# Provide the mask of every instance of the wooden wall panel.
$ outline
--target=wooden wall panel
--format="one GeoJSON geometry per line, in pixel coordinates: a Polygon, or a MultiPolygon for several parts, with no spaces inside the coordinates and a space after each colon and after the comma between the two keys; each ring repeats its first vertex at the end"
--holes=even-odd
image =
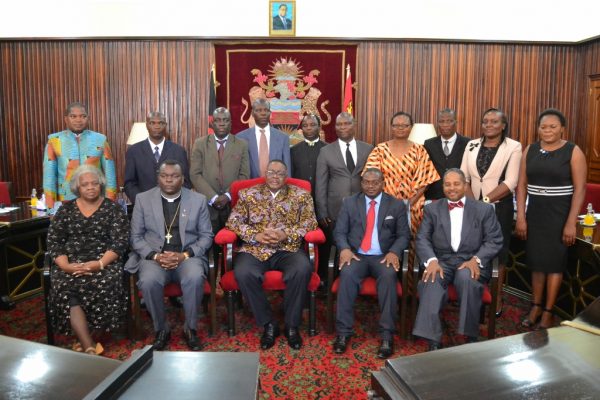
{"type": "Polygon", "coordinates": [[[214,56],[211,43],[207,41],[181,41],[50,41],[0,42],[1,69],[0,74],[0,103],[2,160],[0,164],[0,180],[12,180],[15,184],[15,191],[18,196],[27,196],[32,187],[40,188],[42,183],[42,155],[48,134],[64,129],[63,114],[65,106],[71,101],[80,101],[88,105],[90,128],[107,135],[116,158],[119,184],[123,184],[126,141],[133,122],[145,120],[145,115],[150,111],[158,110],[166,113],[172,139],[190,149],[195,139],[208,129],[206,112],[209,75],[214,56]]]}
{"type": "MultiPolygon", "coordinates": [[[[446,107],[456,108],[458,115],[458,129],[468,136],[476,137],[480,135],[479,123],[482,111],[490,107],[499,107],[509,115],[511,136],[527,144],[535,139],[535,120],[538,113],[549,106],[559,108],[569,116],[575,116],[576,100],[578,49],[574,46],[528,45],[506,44],[470,44],[410,42],[395,43],[383,42],[367,42],[359,46],[358,67],[357,117],[360,121],[361,136],[374,143],[389,139],[389,121],[394,112],[402,110],[412,114],[415,122],[434,123],[437,111],[446,107]]],[[[577,133],[578,123],[575,119],[572,128],[577,133]]]]}
{"type": "MultiPolygon", "coordinates": [[[[117,160],[119,185],[123,183],[125,144],[132,122],[143,121],[148,111],[158,110],[166,113],[173,140],[190,150],[195,139],[207,131],[208,76],[214,58],[211,40],[56,40],[52,41],[0,41],[0,180],[13,180],[18,196],[27,196],[32,187],[41,187],[42,153],[48,134],[63,129],[62,113],[66,103],[77,100],[88,104],[92,128],[108,136],[117,160]]],[[[567,116],[569,138],[584,146],[587,131],[588,75],[600,73],[600,40],[581,45],[454,43],[447,42],[365,41],[359,43],[357,69],[353,74],[358,86],[355,98],[359,139],[374,143],[389,139],[389,118],[396,111],[403,110],[412,113],[416,122],[434,122],[438,110],[445,107],[457,108],[460,131],[471,137],[478,137],[480,113],[491,105],[503,108],[509,116],[511,135],[527,145],[535,139],[535,118],[542,109],[552,106],[561,109],[567,116]]]]}

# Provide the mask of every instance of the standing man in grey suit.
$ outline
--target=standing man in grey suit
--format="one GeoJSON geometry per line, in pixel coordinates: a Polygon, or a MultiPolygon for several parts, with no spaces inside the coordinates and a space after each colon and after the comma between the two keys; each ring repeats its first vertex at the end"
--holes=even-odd
{"type": "MultiPolygon", "coordinates": [[[[450,168],[460,168],[465,148],[470,139],[461,135],[456,132],[456,113],[454,109],[447,108],[439,111],[437,118],[437,129],[439,136],[429,139],[424,142],[424,146],[440,177],[450,168]]],[[[442,178],[429,186],[425,193],[426,199],[433,200],[444,198],[442,178]]]]}
{"type": "Polygon", "coordinates": [[[290,166],[288,172],[291,173],[291,163],[289,137],[283,132],[275,128],[270,125],[270,103],[265,99],[261,98],[256,100],[252,103],[252,115],[255,121],[256,125],[238,133],[237,137],[246,141],[248,145],[250,168],[250,178],[254,178],[265,176],[266,169],[269,161],[277,159],[282,160],[286,166],[290,166]]]}
{"type": "Polygon", "coordinates": [[[335,128],[338,140],[322,148],[317,159],[316,180],[316,195],[317,217],[319,224],[327,236],[327,244],[319,249],[324,256],[319,266],[319,274],[324,281],[327,276],[327,263],[330,247],[333,243],[333,233],[336,219],[341,207],[343,198],[361,192],[361,173],[373,146],[354,139],[355,131],[354,118],[350,113],[342,112],[337,116],[335,128]]]}
{"type": "Polygon", "coordinates": [[[167,159],[176,160],[180,163],[183,169],[184,177],[184,187],[191,188],[187,152],[183,147],[165,138],[167,127],[167,123],[165,115],[159,112],[150,112],[146,118],[146,125],[149,135],[148,139],[137,143],[131,146],[126,152],[125,169],[125,179],[124,188],[127,195],[131,202],[135,203],[136,196],[140,193],[156,187],[157,183],[157,170],[159,163],[167,159]]]}
{"type": "Polygon", "coordinates": [[[236,180],[249,179],[249,159],[247,142],[231,134],[231,116],[228,108],[220,107],[213,112],[213,118],[212,127],[215,135],[208,135],[195,140],[191,156],[190,178],[196,191],[204,195],[208,201],[211,223],[215,234],[225,226],[231,210],[231,197],[229,190],[231,183],[236,180]]]}
{"type": "Polygon", "coordinates": [[[201,349],[201,344],[196,332],[198,312],[203,296],[203,288],[208,266],[206,253],[211,248],[213,235],[205,196],[183,188],[183,169],[177,160],[165,160],[160,165],[158,171],[158,187],[139,194],[133,213],[131,224],[131,254],[124,268],[131,273],[138,273],[138,287],[142,292],[149,312],[152,318],[156,335],[154,343],[155,350],[163,350],[168,343],[170,336],[170,328],[165,318],[163,286],[172,281],[178,282],[181,286],[185,317],[184,338],[190,350],[196,351],[201,349]]]}
{"type": "Polygon", "coordinates": [[[337,335],[333,347],[335,353],[340,354],[345,352],[353,331],[353,306],[363,280],[370,275],[376,279],[377,291],[381,314],[379,324],[382,341],[376,357],[384,359],[393,355],[393,337],[395,330],[397,296],[396,285],[401,255],[408,246],[410,235],[406,205],[403,202],[383,192],[384,180],[382,172],[375,168],[368,168],[363,175],[361,183],[362,192],[345,198],[337,220],[334,235],[337,247],[340,252],[339,266],[340,270],[340,283],[337,301],[336,326],[337,335]]]}
{"type": "Polygon", "coordinates": [[[452,283],[456,288],[460,301],[459,321],[458,332],[467,336],[467,342],[476,342],[479,334],[479,312],[482,304],[483,284],[490,279],[492,270],[492,260],[499,252],[503,243],[503,236],[492,205],[466,198],[467,181],[464,174],[460,169],[455,168],[447,170],[443,177],[443,187],[446,198],[427,205],[424,210],[424,217],[416,238],[416,249],[419,259],[424,262],[425,268],[422,279],[418,284],[418,291],[420,302],[412,334],[428,339],[430,351],[441,348],[442,327],[439,316],[440,310],[447,301],[447,286],[452,283]]]}

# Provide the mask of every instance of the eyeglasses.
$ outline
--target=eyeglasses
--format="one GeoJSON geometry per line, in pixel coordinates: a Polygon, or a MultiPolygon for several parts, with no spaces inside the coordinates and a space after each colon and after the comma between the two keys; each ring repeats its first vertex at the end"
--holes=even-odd
{"type": "Polygon", "coordinates": [[[284,178],[287,176],[287,172],[283,171],[277,171],[267,170],[266,173],[266,177],[273,177],[284,178]]]}
{"type": "Polygon", "coordinates": [[[406,129],[412,126],[408,124],[391,124],[392,128],[397,129],[406,129]]]}

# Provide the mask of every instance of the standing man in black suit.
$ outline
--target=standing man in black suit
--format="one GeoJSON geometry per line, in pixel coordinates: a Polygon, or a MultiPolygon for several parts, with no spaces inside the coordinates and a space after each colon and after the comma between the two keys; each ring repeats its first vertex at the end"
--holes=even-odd
{"type": "Polygon", "coordinates": [[[382,341],[376,357],[384,359],[393,355],[393,337],[395,330],[397,296],[396,285],[401,255],[408,246],[410,237],[407,212],[404,202],[383,192],[384,180],[382,172],[375,168],[368,168],[363,175],[361,183],[362,192],[345,198],[340,212],[338,216],[334,233],[335,241],[340,254],[339,267],[341,271],[337,305],[336,322],[337,335],[333,347],[335,353],[340,354],[345,352],[353,330],[353,306],[363,280],[370,275],[376,279],[378,299],[381,313],[379,324],[382,341]]]}
{"type": "MultiPolygon", "coordinates": [[[[333,233],[336,219],[341,207],[343,198],[361,192],[361,173],[368,157],[373,147],[372,145],[355,139],[355,127],[353,115],[342,111],[336,118],[336,123],[335,127],[338,140],[322,148],[317,159],[315,200],[317,208],[317,219],[327,238],[326,247],[322,252],[326,261],[328,257],[330,248],[333,243],[333,233]]],[[[327,278],[327,265],[321,264],[318,269],[322,280],[327,278]]]]}
{"type": "Polygon", "coordinates": [[[181,166],[184,177],[184,188],[191,188],[188,159],[186,150],[181,146],[165,139],[167,124],[165,115],[159,112],[150,112],[146,119],[146,125],[149,135],[148,140],[144,140],[133,145],[126,151],[125,178],[124,188],[127,195],[131,202],[135,203],[136,194],[155,188],[157,185],[157,169],[160,163],[165,160],[173,160],[178,161],[181,166]]]}
{"type": "MultiPolygon", "coordinates": [[[[465,148],[470,139],[456,132],[456,114],[455,110],[448,108],[438,111],[437,124],[437,128],[439,136],[429,139],[424,142],[424,146],[440,177],[450,168],[460,168],[465,148]]],[[[426,199],[431,200],[437,200],[444,197],[442,182],[442,178],[429,186],[425,194],[426,199]]]]}
{"type": "Polygon", "coordinates": [[[429,350],[441,349],[442,328],[439,315],[440,310],[447,301],[447,286],[452,283],[456,288],[460,302],[458,333],[467,335],[467,342],[476,342],[479,334],[479,314],[482,302],[483,284],[490,279],[492,270],[492,260],[503,246],[503,235],[492,205],[464,197],[468,186],[464,173],[460,169],[452,168],[443,175],[443,190],[447,198],[431,203],[424,208],[424,218],[420,226],[416,239],[416,252],[425,267],[422,279],[418,284],[418,291],[420,303],[414,325],[413,334],[429,340],[429,350]]]}
{"type": "Polygon", "coordinates": [[[313,114],[308,114],[303,117],[300,126],[305,140],[295,145],[290,149],[292,166],[292,177],[309,181],[311,184],[311,193],[314,199],[316,187],[315,189],[316,164],[320,149],[327,144],[319,139],[321,123],[318,116],[313,114]]]}

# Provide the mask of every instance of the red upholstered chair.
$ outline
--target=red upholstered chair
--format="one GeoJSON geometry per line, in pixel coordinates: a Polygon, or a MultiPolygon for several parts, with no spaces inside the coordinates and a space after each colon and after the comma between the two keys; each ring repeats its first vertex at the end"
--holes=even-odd
{"type": "Polygon", "coordinates": [[[596,213],[600,212],[600,184],[588,183],[586,185],[586,192],[585,199],[579,214],[583,214],[587,213],[587,206],[590,202],[592,204],[593,208],[596,213]]]}
{"type": "Polygon", "coordinates": [[[15,202],[14,200],[14,196],[12,192],[12,182],[0,182],[0,203],[2,203],[6,206],[9,206],[15,202]]]}
{"type": "MultiPolygon", "coordinates": [[[[129,281],[129,290],[131,298],[131,306],[130,321],[128,321],[129,335],[132,339],[141,337],[141,311],[140,300],[143,296],[141,291],[137,286],[137,274],[131,274],[129,281]]],[[[214,263],[212,261],[212,254],[209,254],[209,269],[208,278],[204,283],[204,301],[208,300],[208,312],[210,316],[209,336],[213,336],[216,331],[216,275],[214,263]]],[[[164,286],[164,297],[178,297],[182,296],[182,290],[178,283],[171,282],[164,286]]]]}
{"type": "MultiPolygon", "coordinates": [[[[492,275],[488,284],[484,286],[484,290],[482,298],[482,304],[480,312],[480,324],[484,324],[487,306],[487,311],[488,321],[487,325],[488,331],[488,339],[495,339],[495,325],[496,321],[495,306],[491,306],[496,304],[498,280],[498,259],[497,257],[492,260],[492,275]]],[[[416,289],[416,285],[419,281],[420,271],[422,264],[417,260],[414,265],[413,272],[413,282],[415,286],[415,301],[412,301],[411,314],[411,321],[414,323],[416,315],[416,307],[418,295],[416,289]]],[[[454,302],[458,301],[458,295],[455,286],[451,284],[448,287],[448,302],[454,302]]]]}
{"type": "MultiPolygon", "coordinates": [[[[228,315],[228,333],[231,336],[235,334],[234,296],[240,290],[234,274],[235,257],[234,252],[239,237],[233,232],[225,228],[219,231],[215,237],[215,243],[224,247],[221,261],[223,266],[220,285],[226,295],[228,315]]],[[[304,238],[307,253],[314,268],[308,287],[310,304],[309,311],[309,335],[314,336],[316,332],[316,292],[320,283],[320,279],[317,273],[318,265],[318,244],[325,243],[325,237],[322,231],[318,229],[308,232],[304,238]]],[[[263,290],[285,290],[285,285],[282,272],[273,270],[265,273],[263,284],[263,290]]],[[[239,191],[265,182],[265,177],[233,182],[230,187],[231,201],[232,208],[237,203],[239,191]]],[[[310,182],[301,179],[287,178],[286,183],[300,187],[310,193],[311,189],[310,182]]]]}
{"type": "MultiPolygon", "coordinates": [[[[409,251],[405,250],[402,257],[401,276],[401,281],[398,281],[396,285],[397,295],[401,302],[400,307],[400,335],[403,339],[407,336],[405,323],[407,306],[406,295],[402,295],[409,293],[407,285],[408,265],[408,255],[409,251]]],[[[331,256],[328,271],[328,281],[330,282],[327,295],[327,332],[332,334],[334,326],[334,312],[333,308],[334,296],[338,293],[340,282],[340,277],[334,278],[335,267],[334,258],[331,256]]],[[[377,288],[376,279],[370,276],[362,281],[360,286],[359,295],[377,297],[377,288]]],[[[332,249],[332,255],[336,250],[332,249]]]]}

